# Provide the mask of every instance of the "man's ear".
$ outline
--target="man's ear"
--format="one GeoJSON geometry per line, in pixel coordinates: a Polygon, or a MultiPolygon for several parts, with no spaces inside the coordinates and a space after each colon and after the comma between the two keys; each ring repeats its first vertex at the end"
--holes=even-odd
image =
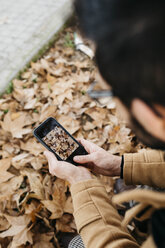
{"type": "Polygon", "coordinates": [[[165,107],[161,105],[158,104],[154,104],[154,107],[161,116],[165,118],[165,107]]]}
{"type": "MultiPolygon", "coordinates": [[[[134,99],[132,102],[131,107],[131,111],[133,115],[139,123],[143,126],[146,131],[155,137],[163,141],[165,141],[165,117],[163,113],[162,116],[162,117],[157,116],[155,113],[146,103],[139,99],[134,99]]],[[[161,110],[163,109],[165,114],[165,107],[161,106],[161,110]]],[[[157,109],[157,105],[155,105],[156,110],[157,109]]],[[[161,115],[160,110],[160,108],[159,107],[159,112],[161,115]]]]}

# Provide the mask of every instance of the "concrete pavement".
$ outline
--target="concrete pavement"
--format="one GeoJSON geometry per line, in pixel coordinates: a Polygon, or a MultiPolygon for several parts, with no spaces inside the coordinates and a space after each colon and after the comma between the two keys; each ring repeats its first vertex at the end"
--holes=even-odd
{"type": "Polygon", "coordinates": [[[62,26],[65,22],[67,18],[71,15],[72,11],[72,0],[0,0],[0,93],[4,91],[8,84],[17,74],[37,53],[54,35],[62,26]]]}

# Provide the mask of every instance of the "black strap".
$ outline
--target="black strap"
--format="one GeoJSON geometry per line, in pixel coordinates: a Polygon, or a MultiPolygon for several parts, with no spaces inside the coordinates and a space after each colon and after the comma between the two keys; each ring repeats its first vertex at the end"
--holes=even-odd
{"type": "Polygon", "coordinates": [[[123,175],[124,163],[124,155],[122,155],[122,158],[120,167],[121,169],[120,178],[123,179],[123,175]]]}

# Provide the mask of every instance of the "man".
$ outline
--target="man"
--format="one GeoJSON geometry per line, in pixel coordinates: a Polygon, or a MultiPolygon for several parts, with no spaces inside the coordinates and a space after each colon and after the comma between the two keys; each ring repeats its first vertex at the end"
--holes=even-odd
{"type": "MultiPolygon", "coordinates": [[[[85,246],[91,248],[95,247],[100,248],[112,247],[117,248],[140,247],[123,224],[119,215],[108,196],[102,184],[97,180],[92,178],[91,173],[84,167],[89,167],[95,172],[109,176],[122,176],[127,184],[145,184],[156,187],[165,188],[164,150],[165,146],[165,53],[164,45],[165,43],[165,2],[161,0],[78,0],[76,3],[76,8],[82,28],[86,35],[94,41],[96,45],[96,60],[100,71],[105,80],[113,87],[114,95],[118,97],[124,111],[128,117],[137,136],[143,143],[157,150],[150,151],[138,154],[126,154],[122,157],[113,156],[97,146],[85,140],[80,141],[90,155],[74,157],[74,160],[83,165],[76,167],[69,163],[57,161],[53,154],[49,152],[45,152],[49,162],[49,167],[50,173],[70,182],[74,209],[74,215],[77,227],[85,246]]],[[[132,199],[142,203],[137,206],[137,209],[148,204],[155,209],[160,209],[153,214],[151,226],[152,226],[152,236],[144,243],[142,247],[165,247],[164,235],[165,225],[165,211],[160,208],[165,208],[165,197],[164,193],[148,192],[144,191],[126,195],[128,200],[132,197],[132,199]]],[[[122,196],[114,202],[119,202],[123,200],[122,196]]],[[[82,247],[78,245],[73,247],[82,247]]]]}

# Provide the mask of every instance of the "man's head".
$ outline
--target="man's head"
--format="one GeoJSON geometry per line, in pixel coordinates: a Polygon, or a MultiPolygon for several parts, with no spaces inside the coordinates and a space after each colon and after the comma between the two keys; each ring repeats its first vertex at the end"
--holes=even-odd
{"type": "Polygon", "coordinates": [[[96,60],[100,71],[105,80],[113,87],[114,94],[119,98],[129,111],[132,120],[133,128],[142,142],[154,148],[165,148],[165,59],[165,17],[164,13],[165,7],[165,1],[161,0],[76,0],[75,5],[80,21],[81,26],[86,35],[94,41],[96,45],[96,60]]]}

